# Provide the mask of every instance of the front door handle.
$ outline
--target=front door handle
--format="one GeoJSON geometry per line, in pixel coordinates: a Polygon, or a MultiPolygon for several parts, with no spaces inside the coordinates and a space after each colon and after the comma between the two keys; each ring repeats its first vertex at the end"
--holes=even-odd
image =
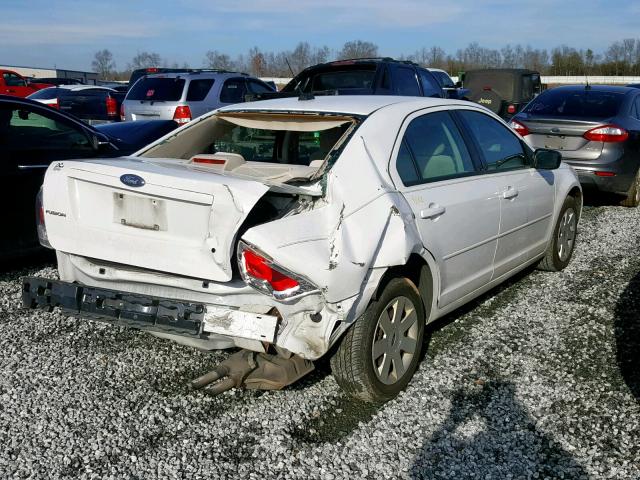
{"type": "Polygon", "coordinates": [[[518,196],[519,193],[517,189],[510,186],[504,190],[502,195],[504,199],[512,199],[518,196]]]}
{"type": "Polygon", "coordinates": [[[444,214],[446,210],[445,207],[439,205],[435,203],[431,203],[427,208],[420,211],[420,217],[423,219],[434,219],[444,214]]]}

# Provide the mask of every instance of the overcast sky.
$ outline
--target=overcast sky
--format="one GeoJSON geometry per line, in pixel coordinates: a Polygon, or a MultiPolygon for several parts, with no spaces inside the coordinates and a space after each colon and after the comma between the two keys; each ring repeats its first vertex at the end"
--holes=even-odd
{"type": "Polygon", "coordinates": [[[640,37],[640,0],[561,0],[557,1],[469,0],[266,0],[259,1],[192,0],[0,0],[0,64],[89,70],[95,51],[106,48],[113,52],[118,68],[123,69],[135,54],[142,51],[158,52],[167,61],[201,66],[207,49],[216,49],[234,56],[256,46],[265,51],[292,50],[298,41],[307,41],[313,46],[327,45],[337,51],[346,41],[358,39],[374,42],[380,47],[380,54],[394,56],[411,53],[423,46],[440,46],[450,53],[474,41],[492,49],[519,43],[537,48],[550,48],[561,44],[603,52],[610,43],[623,38],[640,37]]]}

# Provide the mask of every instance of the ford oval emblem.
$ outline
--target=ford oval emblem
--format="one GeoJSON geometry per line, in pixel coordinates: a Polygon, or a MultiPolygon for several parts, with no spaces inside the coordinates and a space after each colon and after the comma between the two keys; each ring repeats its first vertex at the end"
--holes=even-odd
{"type": "Polygon", "coordinates": [[[144,186],[146,182],[143,178],[137,175],[133,174],[125,174],[120,177],[120,181],[124,184],[130,187],[134,187],[135,188],[144,186]]]}

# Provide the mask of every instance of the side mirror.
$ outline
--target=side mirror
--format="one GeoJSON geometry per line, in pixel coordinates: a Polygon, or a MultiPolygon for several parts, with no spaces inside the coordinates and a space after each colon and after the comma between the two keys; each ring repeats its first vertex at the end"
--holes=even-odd
{"type": "Polygon", "coordinates": [[[543,149],[537,149],[534,153],[534,167],[538,169],[549,170],[553,170],[559,168],[562,160],[562,156],[561,153],[555,150],[543,149]]]}
{"type": "Polygon", "coordinates": [[[463,87],[462,81],[458,81],[455,83],[455,87],[458,88],[462,88],[462,85],[463,87]]]}

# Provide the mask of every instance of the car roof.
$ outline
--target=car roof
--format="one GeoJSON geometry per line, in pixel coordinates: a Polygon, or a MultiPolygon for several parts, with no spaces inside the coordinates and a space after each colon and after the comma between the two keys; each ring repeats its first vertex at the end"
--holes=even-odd
{"type": "Polygon", "coordinates": [[[115,91],[111,88],[102,86],[94,85],[79,85],[60,85],[53,87],[46,87],[49,88],[55,88],[67,90],[76,91],[91,89],[95,89],[109,91],[115,91]]]}
{"type": "Polygon", "coordinates": [[[563,85],[549,90],[552,91],[600,91],[605,92],[620,93],[624,94],[632,92],[637,92],[636,88],[618,85],[563,85]]]}
{"type": "Polygon", "coordinates": [[[410,106],[416,109],[447,105],[469,105],[469,102],[439,98],[423,97],[397,96],[369,95],[319,95],[309,100],[300,100],[296,97],[290,97],[244,103],[222,108],[218,111],[250,111],[315,112],[335,113],[366,116],[386,106],[402,103],[414,104],[410,106]]]}
{"type": "Polygon", "coordinates": [[[252,78],[247,73],[226,71],[217,71],[214,70],[210,71],[182,72],[159,73],[155,74],[148,74],[144,77],[151,78],[183,78],[187,79],[202,78],[217,78],[222,76],[227,77],[243,77],[252,78]]]}
{"type": "Polygon", "coordinates": [[[519,75],[528,74],[526,75],[533,74],[539,74],[539,72],[537,71],[526,69],[497,68],[489,68],[485,69],[478,69],[466,70],[465,75],[476,73],[481,73],[485,74],[487,73],[506,74],[519,75]]]}

